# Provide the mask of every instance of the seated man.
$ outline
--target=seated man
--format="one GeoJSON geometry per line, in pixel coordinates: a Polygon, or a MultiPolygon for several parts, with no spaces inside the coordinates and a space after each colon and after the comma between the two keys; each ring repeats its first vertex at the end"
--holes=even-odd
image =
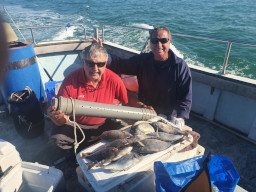
{"type": "MultiPolygon", "coordinates": [[[[93,44],[90,46],[85,48],[82,53],[82,60],[83,66],[72,72],[65,78],[59,90],[57,97],[62,96],[66,98],[71,98],[85,101],[109,104],[114,104],[115,99],[119,100],[123,104],[127,104],[128,101],[126,89],[120,77],[110,70],[106,69],[106,65],[108,58],[108,54],[105,48],[97,44],[93,44]]],[[[73,148],[74,141],[74,129],[71,123],[68,121],[69,117],[60,111],[56,111],[56,107],[50,106],[47,112],[49,117],[56,126],[52,131],[51,139],[53,139],[57,146],[63,149],[69,149],[73,148]]],[[[103,132],[107,130],[120,128],[122,126],[109,119],[96,117],[78,116],[75,119],[77,123],[81,124],[81,127],[85,135],[85,141],[81,144],[80,149],[87,147],[93,143],[88,142],[92,136],[98,136],[103,132]]],[[[81,140],[82,135],[78,135],[78,141],[81,140]]],[[[78,130],[77,133],[81,133],[78,130]]]]}

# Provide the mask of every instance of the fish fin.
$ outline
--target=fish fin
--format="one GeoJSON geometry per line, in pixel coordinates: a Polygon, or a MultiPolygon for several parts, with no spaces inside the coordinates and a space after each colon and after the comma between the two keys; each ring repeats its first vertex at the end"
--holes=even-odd
{"type": "Polygon", "coordinates": [[[145,146],[141,141],[137,141],[138,144],[143,147],[145,146]]]}
{"type": "Polygon", "coordinates": [[[94,163],[86,163],[86,164],[88,168],[88,170],[89,170],[97,164],[94,163]]]}

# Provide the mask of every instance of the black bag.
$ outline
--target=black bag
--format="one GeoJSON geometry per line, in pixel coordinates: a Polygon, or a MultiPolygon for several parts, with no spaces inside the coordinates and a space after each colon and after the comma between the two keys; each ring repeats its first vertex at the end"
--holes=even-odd
{"type": "Polygon", "coordinates": [[[8,101],[10,104],[10,110],[12,117],[14,121],[15,127],[17,131],[22,137],[27,138],[34,138],[41,135],[43,132],[45,123],[44,120],[44,115],[41,108],[40,104],[35,94],[31,89],[26,87],[26,89],[24,90],[13,93],[11,95],[8,99],[8,101]]]}

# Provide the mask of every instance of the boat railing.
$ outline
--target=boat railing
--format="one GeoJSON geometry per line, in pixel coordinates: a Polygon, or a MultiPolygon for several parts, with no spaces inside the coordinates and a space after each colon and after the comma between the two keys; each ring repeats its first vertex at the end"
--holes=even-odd
{"type": "MultiPolygon", "coordinates": [[[[224,42],[228,43],[224,60],[223,64],[222,69],[220,72],[221,76],[222,75],[226,74],[226,70],[231,49],[232,44],[240,44],[250,46],[256,46],[256,43],[252,42],[248,42],[240,41],[226,39],[207,37],[208,36],[193,35],[181,33],[172,32],[172,35],[177,36],[178,36],[201,39],[213,41],[224,42]]],[[[30,30],[33,43],[36,45],[37,43],[34,34],[34,30],[38,29],[49,28],[65,28],[73,26],[77,26],[83,28],[84,40],[86,40],[86,29],[84,25],[80,24],[68,24],[66,25],[57,25],[43,26],[31,27],[17,28],[13,29],[18,31],[23,30],[30,30]]],[[[134,30],[150,31],[152,28],[135,27],[131,26],[107,25],[103,25],[102,30],[102,40],[105,41],[105,31],[106,27],[117,28],[124,28],[134,30]]],[[[98,39],[98,28],[94,28],[94,37],[98,39]]],[[[147,38],[147,39],[144,46],[145,47],[148,42],[149,38],[147,38]]]]}
{"type": "MultiPolygon", "coordinates": [[[[172,35],[177,36],[187,37],[201,39],[213,41],[224,42],[228,43],[224,60],[223,64],[222,69],[220,72],[221,76],[222,75],[226,74],[226,69],[228,62],[229,56],[229,52],[230,54],[232,44],[240,44],[250,46],[256,46],[256,43],[250,42],[238,41],[225,39],[208,37],[206,36],[193,35],[181,33],[178,33],[172,32],[172,35]]],[[[105,37],[104,39],[105,29],[106,27],[110,27],[114,28],[116,27],[120,28],[124,28],[136,30],[150,31],[151,29],[139,27],[120,26],[118,26],[120,25],[103,25],[102,30],[102,40],[104,41],[105,37]]],[[[149,39],[147,39],[146,44],[148,40],[149,39]]]]}
{"type": "Polygon", "coordinates": [[[65,28],[74,26],[81,27],[83,29],[84,39],[85,41],[86,39],[86,29],[84,25],[80,24],[68,24],[66,25],[56,25],[42,26],[32,27],[16,28],[13,30],[19,30],[17,31],[24,30],[30,30],[33,43],[36,45],[37,44],[34,34],[34,30],[38,29],[53,28],[65,28]]]}

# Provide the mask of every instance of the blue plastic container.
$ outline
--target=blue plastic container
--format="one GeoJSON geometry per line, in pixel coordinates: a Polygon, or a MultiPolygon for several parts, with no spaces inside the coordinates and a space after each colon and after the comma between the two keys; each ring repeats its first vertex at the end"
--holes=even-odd
{"type": "Polygon", "coordinates": [[[52,97],[56,97],[55,90],[55,86],[57,83],[61,83],[63,81],[53,81],[45,83],[45,91],[48,99],[49,105],[51,105],[51,101],[52,97]]]}
{"type": "Polygon", "coordinates": [[[9,62],[7,67],[7,71],[6,75],[5,80],[1,89],[2,94],[4,102],[8,107],[8,98],[11,93],[19,91],[24,90],[26,86],[30,87],[34,92],[36,96],[41,104],[45,99],[45,94],[43,84],[41,79],[37,61],[36,60],[35,54],[33,46],[31,42],[18,42],[18,43],[9,47],[9,62]]]}

